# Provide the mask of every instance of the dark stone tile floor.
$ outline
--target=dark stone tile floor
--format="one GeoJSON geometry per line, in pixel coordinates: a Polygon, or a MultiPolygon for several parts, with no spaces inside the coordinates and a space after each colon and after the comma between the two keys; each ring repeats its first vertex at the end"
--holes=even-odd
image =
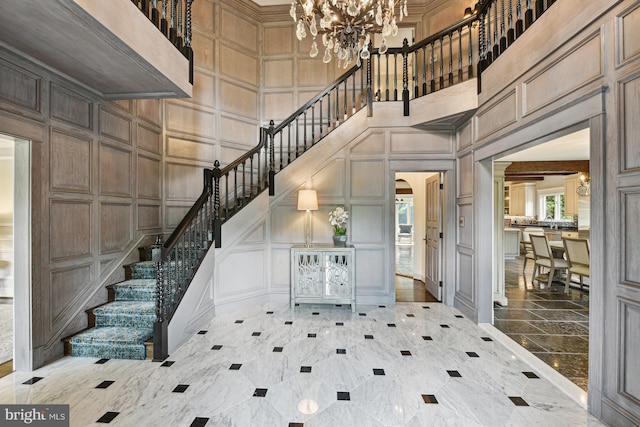
{"type": "Polygon", "coordinates": [[[586,391],[588,381],[589,292],[571,288],[569,294],[564,294],[564,282],[554,282],[551,287],[540,289],[538,283],[531,284],[532,266],[528,265],[525,282],[522,272],[522,256],[515,259],[505,261],[505,292],[510,304],[506,307],[494,306],[494,326],[567,378],[586,391]]]}

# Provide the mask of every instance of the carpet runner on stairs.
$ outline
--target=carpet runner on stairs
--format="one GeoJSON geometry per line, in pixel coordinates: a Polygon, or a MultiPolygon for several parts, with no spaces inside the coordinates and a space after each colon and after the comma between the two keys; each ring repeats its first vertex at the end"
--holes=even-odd
{"type": "Polygon", "coordinates": [[[153,335],[153,324],[155,320],[156,270],[155,263],[147,260],[130,265],[132,279],[112,285],[114,301],[93,309],[92,313],[95,317],[95,327],[90,328],[70,338],[71,355],[77,357],[93,357],[107,359],[132,359],[143,360],[147,357],[145,344],[153,335]]]}

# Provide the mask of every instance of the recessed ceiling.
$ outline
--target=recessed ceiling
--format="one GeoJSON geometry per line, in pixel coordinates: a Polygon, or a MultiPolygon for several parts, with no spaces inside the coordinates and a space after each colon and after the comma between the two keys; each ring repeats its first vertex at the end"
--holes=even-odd
{"type": "Polygon", "coordinates": [[[541,161],[584,160],[590,160],[589,135],[589,128],[584,129],[553,140],[506,156],[499,159],[501,161],[521,162],[532,161],[541,161]]]}

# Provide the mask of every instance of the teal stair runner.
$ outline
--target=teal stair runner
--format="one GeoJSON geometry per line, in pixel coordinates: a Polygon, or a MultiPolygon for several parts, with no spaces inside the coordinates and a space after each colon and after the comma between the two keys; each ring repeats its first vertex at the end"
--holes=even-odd
{"type": "Polygon", "coordinates": [[[153,325],[155,320],[156,270],[155,263],[147,260],[130,265],[132,279],[113,285],[115,300],[92,310],[95,320],[95,327],[86,330],[72,337],[69,341],[71,348],[71,355],[75,357],[91,357],[107,359],[131,359],[144,360],[146,356],[145,342],[153,337],[153,325]]]}

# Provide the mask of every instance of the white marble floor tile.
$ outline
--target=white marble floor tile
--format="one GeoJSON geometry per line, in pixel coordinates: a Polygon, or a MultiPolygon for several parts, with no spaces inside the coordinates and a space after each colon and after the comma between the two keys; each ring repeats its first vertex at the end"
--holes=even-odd
{"type": "Polygon", "coordinates": [[[394,306],[358,306],[354,314],[348,306],[340,307],[301,304],[292,311],[287,304],[264,304],[217,317],[170,356],[170,367],[155,362],[111,360],[97,365],[95,359],[63,358],[33,372],[17,372],[0,379],[0,403],[61,403],[70,405],[71,426],[94,425],[105,413],[112,412],[115,416],[109,425],[142,427],[150,425],[190,426],[197,419],[196,425],[219,426],[286,426],[301,422],[305,427],[376,426],[596,426],[599,422],[545,378],[529,378],[524,374],[535,370],[498,342],[487,340],[487,333],[453,308],[434,303],[400,303],[394,306]],[[34,377],[43,378],[31,385],[22,383],[34,377]]]}

